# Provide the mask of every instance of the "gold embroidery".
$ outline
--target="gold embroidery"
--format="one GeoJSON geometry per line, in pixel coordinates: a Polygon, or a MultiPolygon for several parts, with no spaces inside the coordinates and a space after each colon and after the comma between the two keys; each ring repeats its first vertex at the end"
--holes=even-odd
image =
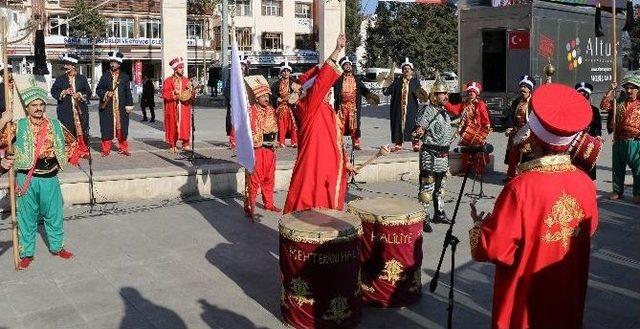
{"type": "Polygon", "coordinates": [[[476,250],[480,240],[481,235],[481,231],[479,226],[474,226],[473,228],[469,230],[469,239],[471,251],[472,255],[475,250],[476,250]]]}
{"type": "Polygon", "coordinates": [[[356,291],[355,290],[354,296],[357,297],[361,295],[362,293],[362,285],[363,287],[362,280],[362,271],[360,268],[358,274],[358,279],[356,291]]]}
{"type": "Polygon", "coordinates": [[[551,214],[548,215],[544,222],[547,226],[549,228],[541,238],[544,242],[549,243],[561,241],[565,251],[569,246],[569,239],[573,236],[577,236],[579,232],[578,227],[579,222],[585,217],[584,213],[577,200],[565,192],[559,198],[552,207],[551,214]],[[553,230],[551,228],[558,225],[559,229],[553,230]],[[570,224],[576,222],[572,225],[570,224]]]}
{"type": "Polygon", "coordinates": [[[309,284],[301,278],[294,278],[290,284],[291,289],[293,293],[290,297],[295,300],[299,307],[301,307],[305,304],[313,305],[315,302],[314,298],[308,298],[312,296],[309,288],[309,284]]]}
{"type": "Polygon", "coordinates": [[[421,290],[422,286],[421,277],[421,273],[419,269],[417,270],[415,270],[413,279],[412,286],[409,290],[410,292],[419,293],[421,290]]]}
{"type": "Polygon", "coordinates": [[[346,319],[351,316],[352,312],[350,311],[349,306],[345,297],[339,296],[331,300],[329,309],[325,315],[323,315],[323,320],[330,320],[335,321],[339,325],[346,319]]]}
{"type": "Polygon", "coordinates": [[[288,309],[289,308],[287,303],[286,302],[286,295],[284,287],[282,287],[281,292],[281,304],[283,307],[288,309]]]}
{"type": "Polygon", "coordinates": [[[375,292],[375,289],[374,288],[363,283],[362,283],[361,287],[363,288],[361,289],[367,292],[371,293],[375,292]]]}
{"type": "Polygon", "coordinates": [[[520,164],[518,169],[521,173],[530,172],[528,171],[548,173],[559,172],[575,171],[576,167],[571,164],[570,155],[553,155],[551,156],[547,156],[536,159],[520,164]]]}
{"type": "Polygon", "coordinates": [[[585,158],[583,159],[588,159],[590,156],[595,146],[592,142],[590,142],[586,149],[583,157],[585,158]]]}
{"type": "Polygon", "coordinates": [[[385,263],[385,266],[383,271],[385,274],[379,278],[388,281],[393,285],[397,284],[396,282],[403,279],[403,273],[404,269],[402,264],[398,260],[392,259],[385,263]]]}

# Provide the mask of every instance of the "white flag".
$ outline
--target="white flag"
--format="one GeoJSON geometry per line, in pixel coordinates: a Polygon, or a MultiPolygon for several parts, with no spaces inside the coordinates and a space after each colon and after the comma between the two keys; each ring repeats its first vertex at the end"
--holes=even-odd
{"type": "Polygon", "coordinates": [[[250,121],[248,110],[248,99],[239,56],[237,41],[232,35],[232,46],[230,80],[230,95],[232,118],[232,125],[235,132],[236,144],[236,148],[238,163],[250,172],[253,172],[255,161],[250,121]]]}

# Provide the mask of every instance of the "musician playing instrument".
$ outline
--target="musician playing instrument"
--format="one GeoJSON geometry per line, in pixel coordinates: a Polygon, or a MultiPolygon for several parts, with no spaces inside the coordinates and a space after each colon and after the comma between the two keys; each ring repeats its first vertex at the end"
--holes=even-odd
{"type": "Polygon", "coordinates": [[[280,74],[280,78],[271,87],[271,104],[276,109],[278,121],[279,137],[279,144],[284,147],[286,139],[288,136],[291,142],[290,147],[297,147],[297,134],[298,136],[297,126],[294,115],[295,104],[289,104],[289,96],[294,93],[294,82],[292,77],[291,79],[292,68],[286,59],[279,68],[280,74]]]}
{"type": "Polygon", "coordinates": [[[57,102],[56,112],[58,118],[65,128],[71,132],[78,142],[78,148],[82,158],[89,156],[89,121],[88,102],[92,93],[91,88],[86,77],[77,72],[78,56],[71,54],[64,54],[62,58],[63,66],[65,70],[65,74],[56,78],[51,90],[51,95],[56,98],[57,102]]]}
{"type": "MultiPolygon", "coordinates": [[[[443,106],[454,116],[461,117],[459,133],[461,137],[459,145],[464,146],[469,146],[484,145],[491,130],[489,115],[487,105],[480,97],[482,86],[479,82],[471,81],[466,84],[466,89],[467,97],[464,102],[455,105],[448,102],[443,106]]],[[[462,153],[463,169],[472,164],[476,178],[480,178],[484,172],[484,167],[489,160],[488,154],[480,153],[471,155],[466,153],[462,153]]]]}
{"type": "Polygon", "coordinates": [[[371,92],[364,84],[359,77],[355,75],[355,68],[354,64],[347,55],[338,62],[343,70],[343,74],[334,86],[335,90],[335,99],[334,106],[340,117],[344,136],[351,136],[352,145],[355,150],[361,150],[360,142],[361,132],[360,126],[362,106],[362,97],[366,98],[369,104],[376,106],[379,104],[379,97],[371,92]]]}
{"type": "Polygon", "coordinates": [[[105,157],[109,155],[112,147],[112,140],[116,137],[118,141],[118,153],[126,156],[130,156],[129,146],[127,141],[129,121],[129,115],[133,110],[133,100],[130,85],[130,77],[119,69],[125,58],[121,52],[109,52],[110,72],[102,76],[96,89],[96,94],[100,99],[99,114],[102,143],[102,156],[105,157]]]}
{"type": "Polygon", "coordinates": [[[176,152],[177,141],[180,140],[183,150],[190,150],[192,141],[192,115],[191,117],[192,106],[195,94],[194,89],[188,78],[184,76],[184,60],[180,56],[170,61],[170,66],[174,69],[174,74],[166,79],[163,84],[162,92],[164,104],[164,118],[165,140],[169,146],[169,150],[172,154],[176,152]]]}
{"type": "Polygon", "coordinates": [[[419,80],[414,74],[414,66],[407,57],[404,62],[401,64],[402,76],[395,78],[392,84],[383,90],[384,95],[391,95],[390,110],[391,140],[395,145],[393,151],[398,151],[402,150],[404,141],[412,140],[412,148],[415,153],[420,150],[420,142],[412,139],[413,125],[416,120],[418,112],[418,100],[427,101],[420,95],[425,93],[421,86],[419,80]]]}
{"type": "Polygon", "coordinates": [[[259,220],[255,215],[256,202],[258,190],[261,188],[264,207],[267,211],[280,212],[282,210],[275,206],[274,201],[274,193],[276,158],[275,148],[279,146],[278,137],[278,126],[276,114],[276,110],[270,106],[271,89],[267,81],[263,76],[256,75],[254,76],[245,77],[245,82],[250,89],[256,102],[249,109],[249,115],[251,126],[252,139],[254,144],[255,164],[253,172],[246,174],[245,183],[245,191],[244,208],[246,215],[254,221],[259,220]]]}
{"type": "Polygon", "coordinates": [[[516,174],[518,164],[523,160],[521,149],[513,145],[514,138],[517,131],[525,125],[529,120],[529,115],[531,111],[529,104],[532,92],[536,86],[536,82],[534,78],[528,75],[525,75],[521,77],[519,84],[519,89],[521,96],[515,99],[512,103],[509,112],[505,121],[505,125],[507,128],[505,133],[508,138],[507,151],[505,157],[505,162],[508,166],[507,176],[505,181],[511,180],[516,174]]]}

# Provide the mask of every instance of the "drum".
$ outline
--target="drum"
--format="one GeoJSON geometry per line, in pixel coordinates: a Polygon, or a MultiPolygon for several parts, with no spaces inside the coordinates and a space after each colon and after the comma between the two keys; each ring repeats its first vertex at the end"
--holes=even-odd
{"type": "Polygon", "coordinates": [[[362,302],[360,283],[360,239],[362,228],[360,220],[354,215],[343,211],[314,209],[285,215],[279,222],[280,240],[280,265],[282,285],[281,310],[284,322],[296,328],[353,328],[360,322],[362,302]]]}
{"type": "Polygon", "coordinates": [[[362,219],[363,231],[361,257],[362,265],[362,286],[363,300],[368,303],[380,307],[396,307],[407,306],[417,303],[421,296],[422,239],[423,222],[426,214],[422,205],[415,200],[404,198],[377,198],[352,201],[348,205],[348,211],[358,215],[362,219]]]}
{"type": "Polygon", "coordinates": [[[461,128],[460,139],[459,145],[464,146],[470,146],[481,145],[485,143],[489,135],[490,131],[488,128],[480,126],[471,121],[467,121],[461,128]]]}
{"type": "Polygon", "coordinates": [[[589,171],[595,166],[602,149],[604,142],[602,138],[598,136],[592,136],[586,133],[582,133],[578,138],[576,138],[569,151],[572,163],[576,166],[584,170],[589,171]]]}

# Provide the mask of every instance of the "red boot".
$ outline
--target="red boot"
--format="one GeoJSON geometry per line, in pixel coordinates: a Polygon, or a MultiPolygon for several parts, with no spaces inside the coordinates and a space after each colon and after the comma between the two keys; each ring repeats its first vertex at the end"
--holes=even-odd
{"type": "Polygon", "coordinates": [[[19,263],[18,266],[18,270],[26,270],[30,265],[33,260],[33,257],[23,257],[25,258],[21,258],[19,263]]]}
{"type": "Polygon", "coordinates": [[[265,207],[266,210],[278,213],[282,212],[282,209],[279,208],[274,205],[270,205],[270,206],[265,207]]]}
{"type": "Polygon", "coordinates": [[[101,149],[101,155],[104,157],[109,156],[111,151],[112,143],[112,141],[110,140],[102,140],[101,149]]]}
{"type": "Polygon", "coordinates": [[[68,251],[63,248],[60,251],[52,253],[52,255],[65,259],[70,259],[74,257],[74,254],[68,251]]]}

